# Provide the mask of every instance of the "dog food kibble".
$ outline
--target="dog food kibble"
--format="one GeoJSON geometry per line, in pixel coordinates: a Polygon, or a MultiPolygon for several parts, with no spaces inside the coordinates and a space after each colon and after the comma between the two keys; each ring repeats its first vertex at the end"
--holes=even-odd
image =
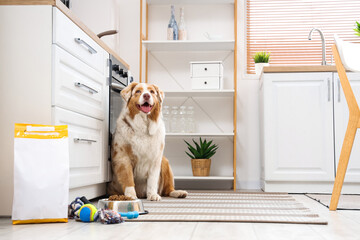
{"type": "Polygon", "coordinates": [[[107,199],[110,201],[122,201],[133,200],[132,198],[124,195],[112,195],[107,199]]]}

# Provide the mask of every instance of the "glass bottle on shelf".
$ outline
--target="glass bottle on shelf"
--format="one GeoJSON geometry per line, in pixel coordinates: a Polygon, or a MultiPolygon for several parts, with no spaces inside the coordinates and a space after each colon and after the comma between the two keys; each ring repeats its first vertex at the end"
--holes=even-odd
{"type": "Polygon", "coordinates": [[[177,106],[173,106],[171,111],[170,128],[170,129],[172,133],[176,133],[179,132],[178,123],[178,108],[177,106]]]}
{"type": "Polygon", "coordinates": [[[170,132],[170,111],[169,106],[163,106],[163,111],[162,109],[163,116],[163,120],[165,125],[165,129],[166,133],[170,132]]]}
{"type": "Polygon", "coordinates": [[[187,111],[187,119],[186,123],[187,123],[186,129],[187,127],[187,132],[191,133],[195,133],[196,131],[196,126],[194,116],[194,107],[192,106],[188,106],[187,111]]]}
{"type": "Polygon", "coordinates": [[[186,27],[184,19],[184,9],[182,6],[180,9],[180,19],[178,27],[178,39],[181,40],[187,40],[187,36],[186,27]]]}
{"type": "Polygon", "coordinates": [[[187,132],[187,120],[186,116],[187,112],[186,110],[186,106],[180,106],[178,124],[178,132],[184,133],[187,132]]]}
{"type": "Polygon", "coordinates": [[[167,40],[178,40],[178,27],[177,23],[175,19],[175,9],[174,5],[171,5],[171,15],[167,30],[167,40]]]}

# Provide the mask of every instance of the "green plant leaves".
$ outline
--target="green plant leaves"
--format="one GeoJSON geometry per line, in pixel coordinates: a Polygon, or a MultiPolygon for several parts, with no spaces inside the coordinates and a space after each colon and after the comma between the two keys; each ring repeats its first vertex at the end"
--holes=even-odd
{"type": "Polygon", "coordinates": [[[360,23],[356,21],[356,28],[352,29],[356,32],[355,35],[360,36],[360,23]]]}
{"type": "Polygon", "coordinates": [[[262,52],[256,52],[254,56],[253,57],[255,63],[268,63],[270,58],[270,53],[268,53],[264,51],[262,52]]]}
{"type": "Polygon", "coordinates": [[[208,142],[207,141],[206,139],[203,141],[200,136],[199,143],[192,139],[194,146],[193,146],[186,141],[185,140],[183,141],[187,144],[189,152],[185,152],[190,158],[195,159],[209,159],[215,154],[218,147],[216,144],[213,144],[213,140],[212,140],[208,142]]]}

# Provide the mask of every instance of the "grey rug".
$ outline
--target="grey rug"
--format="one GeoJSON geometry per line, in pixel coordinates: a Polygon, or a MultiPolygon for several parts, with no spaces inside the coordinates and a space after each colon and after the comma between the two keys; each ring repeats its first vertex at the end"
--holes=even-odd
{"type": "Polygon", "coordinates": [[[162,198],[161,202],[154,202],[143,200],[145,209],[149,211],[149,214],[142,215],[135,219],[125,221],[133,221],[156,222],[154,221],[168,222],[172,221],[179,222],[250,222],[273,223],[289,223],[312,224],[327,224],[327,221],[321,218],[315,213],[298,202],[291,196],[287,194],[259,193],[227,192],[190,192],[186,199],[162,198]]]}
{"type": "MultiPolygon", "coordinates": [[[[337,210],[360,210],[360,195],[348,194],[344,194],[340,196],[337,210]]],[[[308,197],[316,201],[329,208],[331,198],[331,194],[306,194],[308,197]]]]}

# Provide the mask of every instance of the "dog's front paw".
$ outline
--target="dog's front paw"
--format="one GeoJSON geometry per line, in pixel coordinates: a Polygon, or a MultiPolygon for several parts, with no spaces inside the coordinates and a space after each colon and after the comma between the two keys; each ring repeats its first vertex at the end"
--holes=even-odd
{"type": "Polygon", "coordinates": [[[124,195],[133,199],[133,200],[137,199],[137,197],[136,192],[134,187],[126,187],[125,190],[124,195]]]}
{"type": "Polygon", "coordinates": [[[153,194],[149,193],[147,195],[147,200],[154,201],[160,201],[161,200],[161,196],[157,194],[153,194]]]}
{"type": "Polygon", "coordinates": [[[175,198],[184,198],[189,194],[185,191],[181,190],[175,190],[171,192],[170,192],[169,196],[175,198]]]}

